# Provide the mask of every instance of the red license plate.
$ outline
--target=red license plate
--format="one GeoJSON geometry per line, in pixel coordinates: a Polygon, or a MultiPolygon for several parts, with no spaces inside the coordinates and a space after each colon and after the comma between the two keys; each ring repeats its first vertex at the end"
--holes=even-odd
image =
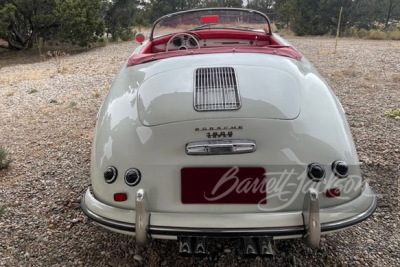
{"type": "Polygon", "coordinates": [[[265,169],[261,167],[239,167],[189,167],[181,169],[181,200],[183,204],[266,204],[266,184],[265,169]]]}

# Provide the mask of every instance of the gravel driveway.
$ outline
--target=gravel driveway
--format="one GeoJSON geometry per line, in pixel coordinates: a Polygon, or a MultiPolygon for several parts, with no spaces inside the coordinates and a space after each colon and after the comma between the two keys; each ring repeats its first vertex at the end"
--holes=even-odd
{"type": "Polygon", "coordinates": [[[400,266],[399,199],[400,121],[388,117],[384,114],[387,109],[400,107],[400,42],[340,39],[336,55],[332,54],[336,40],[325,38],[288,38],[315,66],[327,80],[343,104],[351,128],[362,165],[363,174],[379,197],[378,209],[371,218],[349,229],[324,237],[320,249],[314,250],[307,247],[299,240],[276,241],[274,245],[276,256],[272,259],[243,259],[241,251],[236,247],[238,240],[215,240],[215,251],[208,259],[179,258],[177,243],[173,241],[154,241],[145,249],[137,249],[133,238],[104,230],[87,219],[79,209],[79,201],[89,182],[90,148],[94,130],[96,113],[116,73],[134,47],[132,43],[113,44],[84,53],[71,56],[53,55],[53,59],[38,63],[9,65],[0,69],[0,144],[10,149],[15,160],[7,171],[0,171],[0,266],[130,266],[134,265],[167,266],[196,265],[240,266],[245,265],[260,266],[270,264],[289,266],[342,266],[347,265],[400,266]]]}

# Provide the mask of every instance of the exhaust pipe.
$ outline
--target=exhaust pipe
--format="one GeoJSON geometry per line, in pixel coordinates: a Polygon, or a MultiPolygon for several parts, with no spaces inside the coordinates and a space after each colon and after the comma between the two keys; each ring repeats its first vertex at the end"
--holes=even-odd
{"type": "Polygon", "coordinates": [[[244,256],[247,257],[254,257],[258,256],[258,252],[256,243],[253,237],[245,237],[243,238],[244,248],[244,256]]]}
{"type": "Polygon", "coordinates": [[[274,255],[271,244],[273,238],[271,237],[259,237],[258,240],[258,245],[261,258],[262,257],[272,258],[274,255]]]}
{"type": "Polygon", "coordinates": [[[194,252],[195,256],[201,257],[203,256],[207,256],[209,253],[207,245],[207,242],[205,237],[195,237],[194,240],[194,252]]]}
{"type": "Polygon", "coordinates": [[[183,257],[190,257],[193,255],[192,244],[192,237],[180,237],[179,240],[179,255],[183,257]]]}

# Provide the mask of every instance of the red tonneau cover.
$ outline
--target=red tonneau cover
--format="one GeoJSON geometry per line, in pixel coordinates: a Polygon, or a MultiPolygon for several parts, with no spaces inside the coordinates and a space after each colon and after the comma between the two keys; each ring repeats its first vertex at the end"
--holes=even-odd
{"type": "Polygon", "coordinates": [[[140,54],[140,53],[132,55],[129,59],[127,65],[132,66],[144,63],[151,61],[174,57],[192,55],[212,54],[221,53],[250,53],[271,54],[288,57],[298,60],[302,59],[302,55],[295,49],[292,46],[274,45],[263,47],[238,47],[234,48],[230,47],[210,47],[202,49],[198,49],[178,50],[165,52],[151,53],[140,54]]]}

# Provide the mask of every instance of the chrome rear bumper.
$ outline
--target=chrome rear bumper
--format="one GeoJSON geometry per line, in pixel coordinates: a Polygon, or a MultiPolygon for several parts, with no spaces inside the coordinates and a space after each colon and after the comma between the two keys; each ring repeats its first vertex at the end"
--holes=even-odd
{"type": "Polygon", "coordinates": [[[95,222],[109,229],[135,235],[138,244],[146,244],[150,238],[176,238],[180,236],[232,237],[255,236],[267,236],[278,238],[304,237],[311,247],[318,247],[321,234],[334,231],[354,225],[368,218],[375,211],[377,204],[376,196],[366,182],[360,196],[346,204],[326,209],[320,209],[319,204],[318,193],[311,188],[305,196],[303,211],[282,213],[232,214],[189,214],[152,212],[147,209],[147,196],[145,190],[141,189],[137,192],[135,201],[137,210],[124,210],[112,207],[98,201],[92,194],[89,187],[81,201],[81,207],[84,213],[95,222]],[[260,227],[260,223],[255,227],[254,221],[262,222],[269,221],[281,222],[276,226],[260,227]],[[113,218],[122,218],[128,221],[121,221],[113,218]],[[291,223],[283,221],[286,217],[291,223]],[[229,223],[230,227],[224,227],[229,223]],[[232,222],[237,222],[235,226],[232,222]]]}

